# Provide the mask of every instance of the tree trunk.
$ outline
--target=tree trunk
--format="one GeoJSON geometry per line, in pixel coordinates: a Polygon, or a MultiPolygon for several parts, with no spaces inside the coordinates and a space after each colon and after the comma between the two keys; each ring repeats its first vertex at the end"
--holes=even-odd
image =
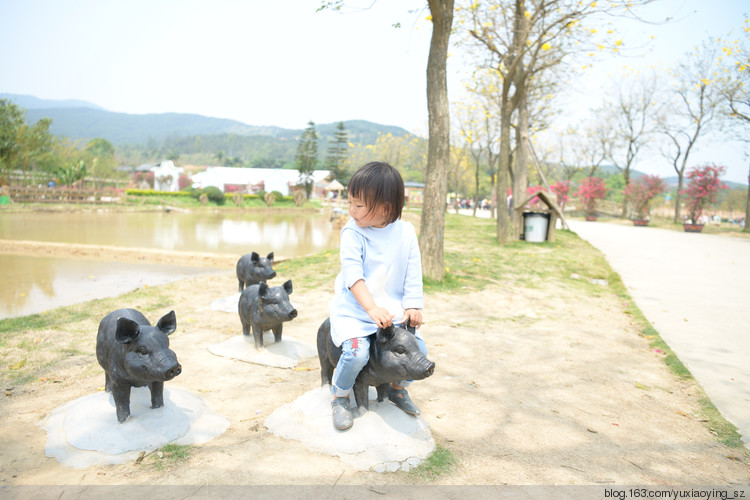
{"type": "Polygon", "coordinates": [[[476,217],[477,206],[479,199],[479,175],[480,163],[477,157],[475,168],[475,192],[473,210],[472,217],[476,217]]]}
{"type": "Polygon", "coordinates": [[[497,235],[498,243],[502,245],[512,242],[511,229],[507,198],[509,184],[510,162],[510,135],[512,106],[508,98],[508,94],[510,85],[504,83],[501,106],[500,105],[501,121],[501,127],[499,161],[497,173],[496,193],[497,197],[497,235]]]}
{"type": "MultiPolygon", "coordinates": [[[[627,218],[629,209],[629,202],[628,198],[624,196],[623,199],[622,210],[622,214],[621,214],[623,218],[627,218]]],[[[628,165],[623,171],[624,186],[628,187],[630,183],[630,166],[628,165]]]]}
{"type": "Polygon", "coordinates": [[[528,39],[528,25],[524,0],[515,0],[514,19],[513,50],[516,60],[514,71],[506,77],[515,85],[513,100],[508,102],[508,124],[510,128],[510,117],[514,109],[518,109],[518,119],[516,141],[517,149],[514,162],[508,159],[508,172],[512,178],[512,200],[509,221],[512,240],[520,239],[521,223],[521,215],[515,208],[519,206],[525,194],[528,181],[527,163],[527,146],[529,117],[527,107],[527,89],[526,80],[528,76],[525,69],[523,59],[524,46],[528,39]]]}
{"type": "Polygon", "coordinates": [[[450,34],[452,26],[454,0],[429,0],[429,6],[432,18],[433,28],[427,66],[427,88],[429,140],[428,145],[428,162],[425,175],[424,203],[421,217],[420,244],[423,272],[423,276],[433,280],[441,281],[444,275],[443,252],[443,241],[447,191],[447,180],[450,163],[450,121],[447,88],[447,54],[450,34]]]}
{"type": "Polygon", "coordinates": [[[675,197],[675,208],[674,223],[681,223],[681,197],[682,199],[681,191],[683,190],[684,176],[681,170],[678,174],[678,186],[677,191],[675,197]]]}
{"type": "Polygon", "coordinates": [[[516,152],[514,165],[513,186],[513,208],[511,216],[514,240],[520,239],[521,229],[523,223],[521,211],[517,209],[521,207],[521,203],[525,197],[528,184],[528,146],[529,124],[529,114],[527,106],[526,93],[526,85],[516,83],[516,89],[519,99],[517,108],[518,112],[518,123],[516,145],[516,152]]]}

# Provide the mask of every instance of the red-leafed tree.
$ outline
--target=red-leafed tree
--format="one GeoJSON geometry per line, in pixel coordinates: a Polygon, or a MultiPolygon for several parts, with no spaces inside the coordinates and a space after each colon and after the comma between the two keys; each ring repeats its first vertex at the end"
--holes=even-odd
{"type": "Polygon", "coordinates": [[[689,182],[687,188],[680,193],[685,196],[688,215],[691,223],[697,224],[706,206],[710,204],[715,203],[719,190],[728,188],[728,186],[720,180],[720,176],[725,173],[725,167],[712,165],[708,165],[701,167],[694,167],[689,170],[687,177],[689,182]]]}
{"type": "Polygon", "coordinates": [[[556,183],[551,185],[550,189],[556,196],[556,202],[562,211],[565,205],[569,199],[570,185],[570,181],[557,181],[556,183]]]}
{"type": "Polygon", "coordinates": [[[603,199],[606,195],[606,187],[604,182],[602,179],[595,177],[588,177],[583,181],[574,195],[580,199],[584,207],[586,214],[590,216],[595,216],[597,213],[597,205],[599,200],[603,199]]]}
{"type": "Polygon", "coordinates": [[[663,193],[666,189],[666,183],[658,176],[644,175],[627,185],[624,191],[625,196],[629,203],[631,203],[638,219],[643,220],[647,218],[650,214],[650,202],[657,196],[663,193]]]}

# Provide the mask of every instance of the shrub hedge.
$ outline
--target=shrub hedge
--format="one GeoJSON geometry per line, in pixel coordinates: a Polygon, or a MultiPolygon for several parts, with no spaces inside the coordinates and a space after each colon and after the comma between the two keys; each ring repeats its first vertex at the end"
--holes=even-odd
{"type": "MultiPolygon", "coordinates": [[[[210,201],[221,204],[227,200],[231,200],[233,193],[223,193],[216,187],[210,186],[204,189],[187,188],[181,191],[174,192],[160,191],[156,191],[152,189],[137,189],[129,188],[125,190],[126,195],[151,197],[155,196],[164,197],[186,198],[191,197],[199,200],[201,194],[206,193],[210,201]]],[[[263,200],[262,194],[265,192],[257,194],[242,194],[244,200],[263,200]]],[[[279,191],[273,191],[277,201],[293,201],[293,196],[283,196],[279,191]]]]}

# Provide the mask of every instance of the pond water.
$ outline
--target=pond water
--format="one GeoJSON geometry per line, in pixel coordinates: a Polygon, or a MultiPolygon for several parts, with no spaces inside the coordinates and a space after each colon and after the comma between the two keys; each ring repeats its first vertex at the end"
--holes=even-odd
{"type": "MultiPolygon", "coordinates": [[[[0,213],[0,239],[23,240],[173,250],[185,252],[208,252],[238,256],[255,251],[263,255],[273,251],[277,259],[302,256],[338,246],[338,232],[333,230],[328,218],[325,214],[241,213],[221,214],[160,212],[150,213],[104,213],[0,213]]],[[[195,275],[223,271],[214,269],[142,263],[102,262],[86,259],[44,257],[0,254],[0,266],[3,284],[0,288],[0,318],[26,315],[101,297],[118,295],[145,285],[153,286],[195,275]]]]}

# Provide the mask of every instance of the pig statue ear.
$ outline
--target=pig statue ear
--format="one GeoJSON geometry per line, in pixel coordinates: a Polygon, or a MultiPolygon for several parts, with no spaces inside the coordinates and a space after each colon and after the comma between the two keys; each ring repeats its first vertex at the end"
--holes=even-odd
{"type": "Polygon", "coordinates": [[[376,335],[377,342],[383,344],[390,342],[393,338],[395,334],[394,326],[392,325],[385,328],[378,328],[376,335]]]}
{"type": "Polygon", "coordinates": [[[269,288],[265,281],[260,281],[259,286],[259,296],[261,297],[265,297],[267,293],[269,288]]]}
{"type": "Polygon", "coordinates": [[[293,291],[292,282],[290,279],[283,284],[283,288],[289,296],[293,291]]]}
{"type": "Polygon", "coordinates": [[[257,264],[259,261],[260,257],[258,253],[256,252],[252,252],[251,255],[251,260],[252,262],[257,264]]]}
{"type": "Polygon", "coordinates": [[[267,255],[267,259],[270,261],[273,261],[274,259],[274,253],[272,252],[267,255]]]}
{"type": "Polygon", "coordinates": [[[166,335],[170,335],[172,333],[176,330],[176,319],[175,312],[172,310],[161,318],[158,322],[156,326],[159,330],[163,331],[166,335]]]}
{"type": "Polygon", "coordinates": [[[407,323],[404,325],[405,329],[411,333],[416,335],[416,330],[415,326],[412,326],[410,320],[407,320],[407,323]]]}
{"type": "Polygon", "coordinates": [[[115,336],[116,341],[123,344],[127,344],[136,339],[139,334],[139,324],[133,320],[123,317],[118,317],[115,336]]]}

